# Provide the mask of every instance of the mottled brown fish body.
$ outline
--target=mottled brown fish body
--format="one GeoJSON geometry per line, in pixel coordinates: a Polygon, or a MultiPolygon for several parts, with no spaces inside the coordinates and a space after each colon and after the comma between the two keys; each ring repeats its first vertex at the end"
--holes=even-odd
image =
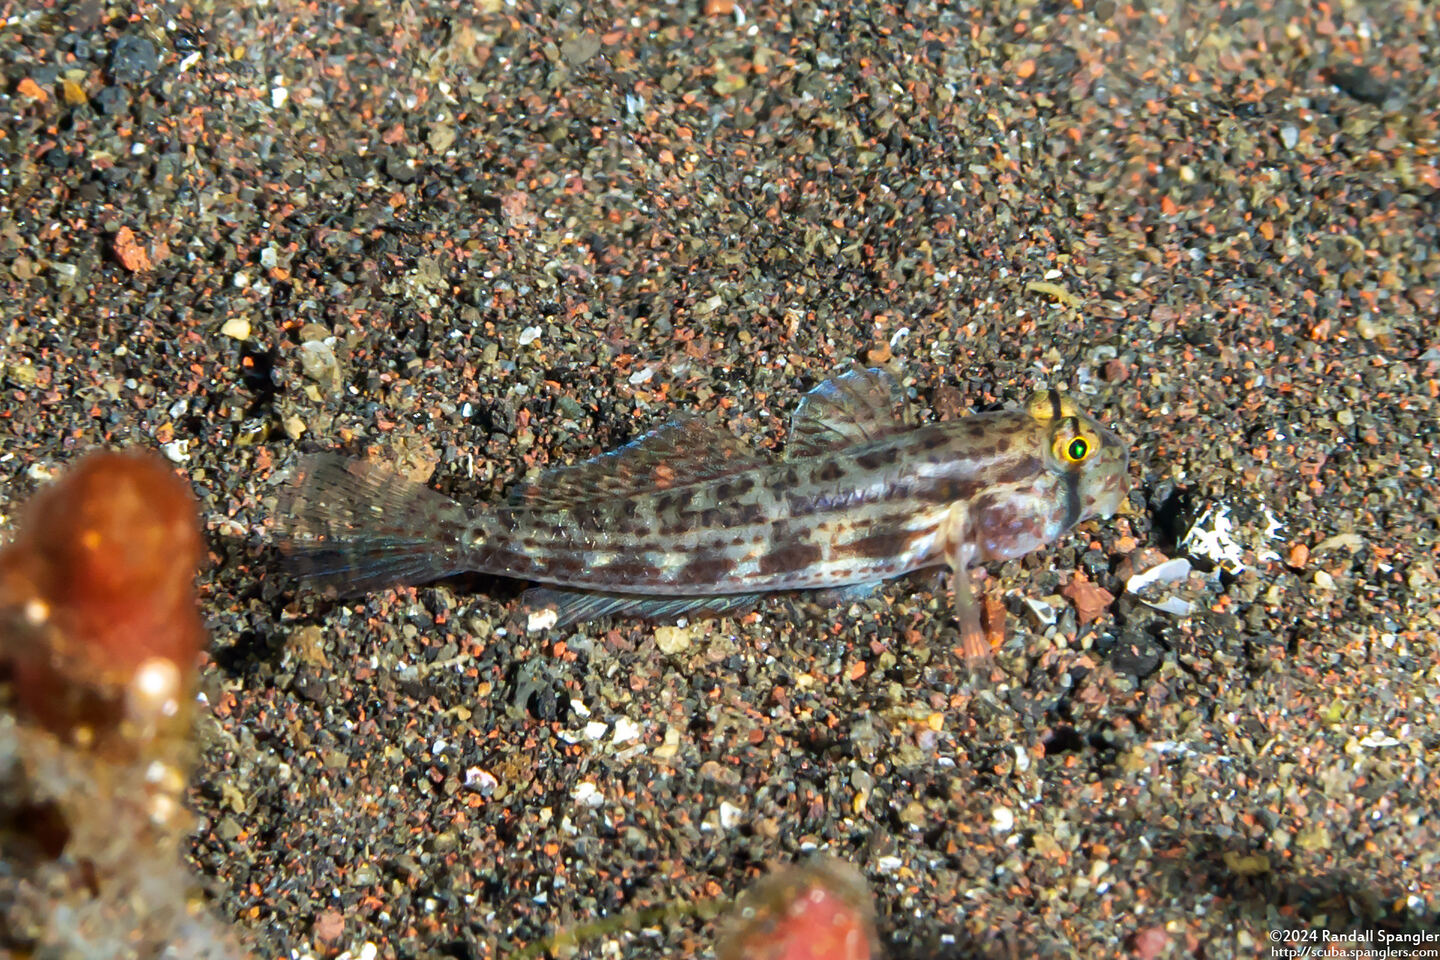
{"type": "Polygon", "coordinates": [[[288,543],[310,577],[347,587],[422,580],[464,570],[517,578],[612,598],[578,607],[577,616],[617,611],[677,613],[708,598],[741,597],[777,591],[868,584],[945,562],[961,572],[973,563],[1020,556],[1048,543],[1084,518],[1113,514],[1125,492],[1127,454],[1118,439],[1054,392],[1038,395],[1028,408],[915,427],[894,416],[893,381],[879,371],[856,371],[816,387],[796,411],[785,459],[773,462],[745,449],[727,432],[700,419],[671,424],[613,453],[552,472],[520,487],[506,505],[473,510],[375,467],[328,457],[313,458],[300,467],[288,543]],[[653,608],[624,597],[666,600],[653,608]]]}
{"type": "Polygon", "coordinates": [[[755,467],[736,475],[605,502],[549,509],[510,506],[478,515],[467,539],[472,551],[467,567],[489,573],[585,589],[664,595],[749,593],[838,586],[886,579],[945,561],[937,535],[955,503],[967,505],[974,520],[978,560],[1021,555],[1054,538],[1081,516],[1066,522],[1069,505],[1063,478],[1044,469],[1039,433],[1023,414],[999,413],[918,428],[848,449],[755,467]]]}

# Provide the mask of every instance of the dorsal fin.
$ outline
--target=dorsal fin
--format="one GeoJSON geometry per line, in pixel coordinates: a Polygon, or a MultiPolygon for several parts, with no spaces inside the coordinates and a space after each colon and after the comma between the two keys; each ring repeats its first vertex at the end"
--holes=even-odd
{"type": "Polygon", "coordinates": [[[711,480],[760,466],[766,461],[747,447],[729,430],[702,417],[669,422],[617,449],[571,466],[556,467],[516,487],[510,498],[515,505],[561,507],[575,504],[617,499],[711,480]]]}
{"type": "Polygon", "coordinates": [[[870,441],[909,428],[903,416],[903,398],[893,377],[879,368],[855,369],[817,385],[804,396],[792,417],[790,436],[787,443],[786,459],[795,459],[870,441]]]}

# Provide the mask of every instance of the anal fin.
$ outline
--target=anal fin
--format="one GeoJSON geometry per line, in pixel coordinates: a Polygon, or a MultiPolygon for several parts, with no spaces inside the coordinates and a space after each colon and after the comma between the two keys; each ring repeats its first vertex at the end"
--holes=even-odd
{"type": "Polygon", "coordinates": [[[822,611],[822,615],[832,617],[845,614],[851,606],[872,598],[889,580],[875,580],[830,587],[795,591],[787,596],[787,608],[798,618],[814,616],[816,610],[822,611]]]}
{"type": "Polygon", "coordinates": [[[550,587],[537,587],[526,591],[522,599],[525,605],[533,611],[552,609],[557,613],[556,627],[562,627],[611,615],[630,616],[653,621],[673,620],[687,614],[706,614],[721,615],[745,609],[757,603],[766,594],[754,593],[708,596],[661,596],[606,593],[550,587]]]}
{"type": "Polygon", "coordinates": [[[810,591],[811,596],[817,603],[849,604],[869,599],[877,593],[888,581],[882,579],[849,584],[810,591]]]}

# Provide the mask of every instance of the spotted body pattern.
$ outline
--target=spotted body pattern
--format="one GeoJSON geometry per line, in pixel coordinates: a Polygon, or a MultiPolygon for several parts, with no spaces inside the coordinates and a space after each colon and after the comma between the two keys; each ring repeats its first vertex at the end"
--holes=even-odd
{"type": "MultiPolygon", "coordinates": [[[[1085,518],[1113,515],[1125,493],[1127,454],[1119,439],[1054,391],[1039,392],[1026,408],[914,427],[896,414],[897,387],[887,373],[857,369],[820,385],[805,397],[795,414],[785,458],[773,461],[748,450],[729,432],[701,418],[671,423],[615,451],[523,484],[503,506],[472,509],[375,466],[324,454],[303,461],[281,528],[300,573],[350,594],[469,570],[547,584],[531,602],[554,605],[565,623],[616,612],[662,617],[700,609],[723,612],[775,591],[872,585],[920,568],[945,564],[962,574],[974,563],[1018,557],[1052,541],[1085,518]]],[[[955,577],[956,602],[967,649],[978,654],[984,643],[966,575],[955,577]]]]}

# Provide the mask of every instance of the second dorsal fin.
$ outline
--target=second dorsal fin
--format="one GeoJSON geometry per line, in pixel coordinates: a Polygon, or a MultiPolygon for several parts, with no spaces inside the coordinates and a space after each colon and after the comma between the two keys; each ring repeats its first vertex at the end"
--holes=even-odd
{"type": "Polygon", "coordinates": [[[903,402],[898,385],[891,375],[877,368],[858,368],[821,383],[804,395],[792,417],[791,430],[786,449],[786,459],[796,459],[848,446],[865,443],[908,428],[902,414],[903,402]]]}
{"type": "Polygon", "coordinates": [[[612,451],[571,466],[554,468],[516,487],[511,496],[513,504],[529,506],[561,506],[615,499],[695,484],[748,470],[767,462],[722,426],[700,417],[670,422],[612,451]]]}

